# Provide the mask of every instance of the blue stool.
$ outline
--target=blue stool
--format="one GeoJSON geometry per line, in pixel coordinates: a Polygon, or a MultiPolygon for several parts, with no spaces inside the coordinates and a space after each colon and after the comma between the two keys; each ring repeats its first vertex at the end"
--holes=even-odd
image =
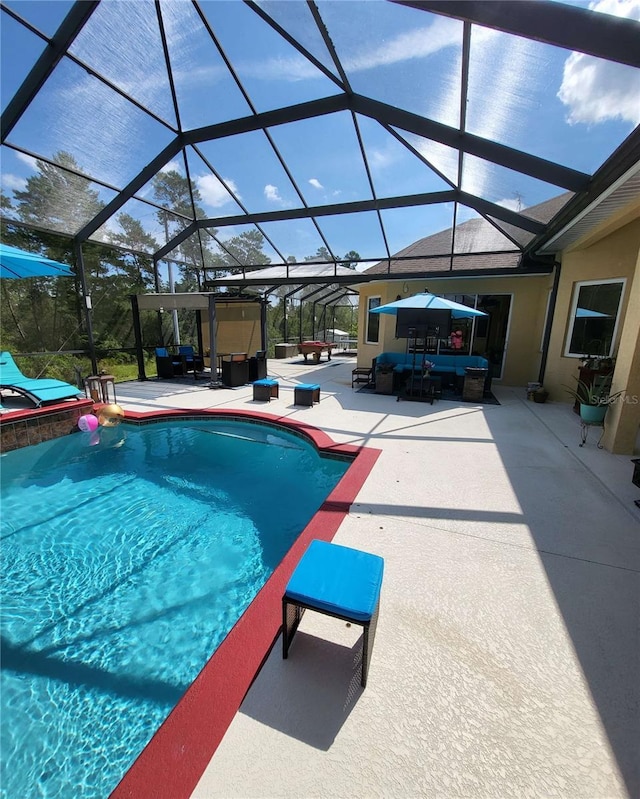
{"type": "Polygon", "coordinates": [[[279,398],[279,382],[274,379],[264,378],[253,382],[253,401],[270,401],[271,398],[279,398]]]}
{"type": "Polygon", "coordinates": [[[320,384],[297,384],[294,389],[294,404],[297,405],[312,406],[314,402],[320,403],[320,384]]]}
{"type": "Polygon", "coordinates": [[[384,560],[379,556],[350,548],[318,540],[313,540],[292,574],[282,599],[283,625],[283,658],[287,659],[288,651],[303,614],[308,609],[362,626],[363,634],[361,685],[366,686],[367,676],[375,635],[378,616],[380,592],[383,574],[384,560]]]}

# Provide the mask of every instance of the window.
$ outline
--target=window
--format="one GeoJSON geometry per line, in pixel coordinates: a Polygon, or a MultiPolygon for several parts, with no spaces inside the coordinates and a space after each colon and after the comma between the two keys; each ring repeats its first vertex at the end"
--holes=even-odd
{"type": "Polygon", "coordinates": [[[570,318],[570,324],[564,356],[577,357],[587,355],[609,357],[613,356],[613,349],[625,282],[624,280],[607,280],[603,281],[587,281],[576,283],[570,318]]]}
{"type": "Polygon", "coordinates": [[[379,343],[379,335],[380,315],[376,313],[371,313],[371,310],[380,306],[381,304],[381,297],[369,297],[367,301],[367,321],[365,339],[366,343],[379,343]]]}

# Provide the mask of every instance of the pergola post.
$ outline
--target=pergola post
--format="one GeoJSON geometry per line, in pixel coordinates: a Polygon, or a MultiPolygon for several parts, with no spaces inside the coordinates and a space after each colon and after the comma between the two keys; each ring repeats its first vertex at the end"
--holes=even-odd
{"type": "Polygon", "coordinates": [[[89,294],[86,279],[83,254],[81,244],[78,240],[74,240],[74,249],[81,286],[84,309],[85,321],[87,332],[89,351],[92,367],[92,374],[97,374],[98,370],[97,359],[93,334],[92,321],[92,313],[91,298],[89,294]]]}
{"type": "Polygon", "coordinates": [[[138,366],[138,378],[141,382],[147,380],[145,368],[143,347],[142,340],[142,333],[140,321],[140,317],[138,299],[137,295],[131,295],[130,299],[132,308],[133,325],[136,355],[138,366]]]}
{"type": "Polygon", "coordinates": [[[211,381],[211,387],[219,385],[217,369],[216,331],[215,327],[217,322],[216,315],[216,309],[215,294],[208,294],[208,310],[209,332],[210,357],[211,381]]]}
{"type": "Polygon", "coordinates": [[[261,299],[260,318],[261,348],[265,353],[267,349],[267,301],[264,297],[261,299]]]}

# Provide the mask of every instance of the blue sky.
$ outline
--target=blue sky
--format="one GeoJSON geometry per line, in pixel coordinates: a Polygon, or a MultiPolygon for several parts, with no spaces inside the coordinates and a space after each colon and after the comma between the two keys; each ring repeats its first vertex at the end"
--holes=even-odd
{"type": "MultiPolygon", "coordinates": [[[[150,110],[155,118],[102,84],[71,60],[64,58],[9,137],[10,143],[49,158],[62,149],[71,152],[84,173],[121,188],[173,138],[176,121],[152,0],[104,0],[72,47],[72,54],[150,110]]],[[[594,172],[640,121],[640,78],[636,70],[505,34],[472,26],[467,131],[588,173],[594,172]]],[[[190,129],[252,114],[250,103],[259,112],[337,94],[341,90],[240,1],[224,0],[199,4],[249,97],[248,103],[211,40],[204,23],[188,1],[160,1],[183,129],[190,129]]],[[[457,128],[459,123],[462,22],[376,0],[317,2],[354,91],[457,128]]],[[[251,213],[300,207],[303,203],[263,131],[202,143],[200,152],[222,179],[223,185],[194,150],[188,153],[190,174],[200,192],[205,213],[214,219],[240,213],[233,194],[251,213]]],[[[270,133],[305,201],[310,206],[371,198],[371,192],[351,115],[345,112],[271,128],[270,133]]],[[[448,183],[417,159],[375,120],[356,117],[378,197],[444,190],[448,183]]],[[[538,203],[564,190],[469,156],[465,156],[462,189],[516,210],[538,203]]],[[[42,40],[2,13],[2,103],[4,107],[43,48],[42,40]]],[[[324,234],[337,257],[354,248],[364,257],[378,258],[385,253],[375,213],[318,220],[324,234]]],[[[452,224],[451,205],[383,212],[391,253],[452,224]]],[[[260,2],[261,6],[336,75],[335,69],[304,2],[260,2]]],[[[305,220],[264,226],[282,253],[302,260],[323,244],[311,223],[305,220]]],[[[50,36],[72,3],[60,0],[10,0],[6,4],[50,36]]],[[[444,175],[457,183],[458,160],[456,150],[397,131],[444,175]]],[[[33,159],[4,146],[2,150],[2,189],[10,197],[33,172],[33,159]]],[[[591,4],[598,11],[640,19],[640,0],[605,0],[591,4]]],[[[133,200],[126,207],[159,241],[164,237],[152,207],[133,200]]],[[[220,227],[221,239],[236,235],[242,228],[220,227]]],[[[183,159],[175,158],[166,166],[185,174],[183,159]]],[[[475,213],[460,208],[459,219],[472,218],[475,213]]],[[[119,230],[115,218],[101,233],[119,230]]],[[[99,188],[101,198],[108,202],[113,192],[99,188]]],[[[137,196],[149,197],[148,185],[137,196]]]]}

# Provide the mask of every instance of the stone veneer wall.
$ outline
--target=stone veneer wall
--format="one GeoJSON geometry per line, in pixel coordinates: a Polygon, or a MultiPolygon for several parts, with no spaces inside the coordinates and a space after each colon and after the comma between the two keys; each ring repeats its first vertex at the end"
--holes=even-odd
{"type": "Polygon", "coordinates": [[[0,416],[0,451],[5,452],[67,435],[78,430],[77,423],[80,416],[93,412],[93,400],[87,399],[62,403],[47,407],[9,412],[0,416]]]}

